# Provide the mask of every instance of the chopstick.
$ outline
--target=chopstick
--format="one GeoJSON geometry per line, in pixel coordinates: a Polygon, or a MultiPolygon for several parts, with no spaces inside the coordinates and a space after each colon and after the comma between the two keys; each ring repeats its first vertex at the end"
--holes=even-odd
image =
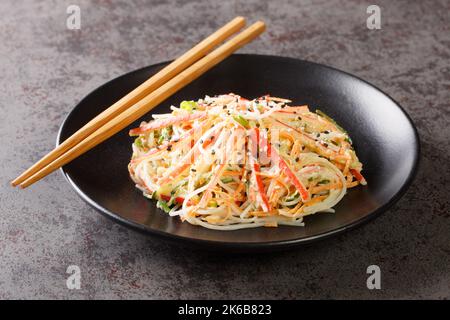
{"type": "Polygon", "coordinates": [[[139,101],[156,89],[197,61],[225,40],[245,26],[245,18],[238,16],[199,43],[132,91],[94,118],[53,150],[42,158],[11,182],[14,187],[26,180],[83,140],[102,126],[139,101]]]}
{"type": "Polygon", "coordinates": [[[222,45],[183,71],[135,104],[107,123],[68,151],[20,184],[21,189],[29,186],[64,165],[81,155],[126,127],[139,118],[144,115],[157,105],[216,65],[232,54],[232,53],[257,37],[265,30],[265,23],[258,21],[227,42],[222,45]]]}

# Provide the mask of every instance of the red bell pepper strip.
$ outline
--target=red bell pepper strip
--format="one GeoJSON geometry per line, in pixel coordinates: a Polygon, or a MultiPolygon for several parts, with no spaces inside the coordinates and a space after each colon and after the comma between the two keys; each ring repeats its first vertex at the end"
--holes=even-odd
{"type": "MultiPolygon", "coordinates": [[[[167,202],[170,201],[171,197],[172,196],[164,195],[160,195],[160,198],[165,201],[167,202]]],[[[182,197],[176,197],[175,200],[177,203],[181,204],[183,203],[185,199],[182,197]]],[[[188,201],[188,205],[190,202],[191,201],[188,201]]]]}
{"type": "Polygon", "coordinates": [[[355,178],[363,185],[366,185],[367,184],[366,180],[363,176],[358,170],[354,169],[350,169],[350,171],[355,178]]]}

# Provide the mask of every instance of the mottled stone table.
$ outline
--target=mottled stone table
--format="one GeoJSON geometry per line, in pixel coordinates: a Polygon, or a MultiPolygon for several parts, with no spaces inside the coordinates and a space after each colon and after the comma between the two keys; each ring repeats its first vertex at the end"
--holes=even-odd
{"type": "Polygon", "coordinates": [[[449,210],[450,178],[450,96],[450,1],[377,1],[381,8],[381,30],[369,30],[366,26],[368,2],[360,1],[147,1],[18,1],[0,1],[0,182],[0,298],[350,298],[450,298],[450,215],[449,210]],[[422,144],[421,165],[415,181],[404,197],[384,215],[351,232],[310,246],[276,254],[224,256],[175,246],[135,233],[104,218],[81,200],[58,172],[23,192],[9,187],[9,180],[54,146],[57,131],[63,119],[80,99],[99,85],[125,72],[175,57],[237,14],[246,15],[250,20],[265,19],[269,29],[262,38],[245,48],[242,52],[290,56],[323,63],[355,74],[383,89],[403,105],[418,127],[422,144]],[[372,264],[380,265],[382,275],[382,290],[366,289],[366,267],[372,264]],[[66,29],[66,9],[69,4],[78,4],[81,9],[81,31],[66,29]],[[66,286],[66,267],[77,264],[81,269],[81,290],[68,290],[66,286]]]}

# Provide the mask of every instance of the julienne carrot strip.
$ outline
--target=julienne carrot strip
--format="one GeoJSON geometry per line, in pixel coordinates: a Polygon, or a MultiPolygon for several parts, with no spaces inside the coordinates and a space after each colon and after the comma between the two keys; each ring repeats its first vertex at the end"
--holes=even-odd
{"type": "Polygon", "coordinates": [[[234,198],[237,198],[242,190],[243,190],[245,186],[243,182],[242,184],[242,181],[239,181],[239,184],[235,191],[233,195],[234,198]]]}
{"type": "Polygon", "coordinates": [[[288,211],[289,214],[292,214],[301,212],[302,207],[303,209],[304,203],[300,202],[298,202],[296,206],[288,211]]]}
{"type": "Polygon", "coordinates": [[[356,181],[349,183],[347,181],[346,185],[347,189],[353,188],[354,187],[360,184],[359,181],[356,181]]]}
{"type": "Polygon", "coordinates": [[[223,175],[226,176],[240,176],[242,173],[242,171],[224,171],[223,175]]]}
{"type": "Polygon", "coordinates": [[[266,191],[265,193],[264,185],[262,181],[261,176],[257,174],[260,170],[259,164],[255,163],[253,163],[253,169],[255,173],[255,178],[259,194],[260,194],[262,202],[263,202],[263,209],[268,212],[271,211],[271,207],[269,202],[267,198],[266,191]]]}
{"type": "Polygon", "coordinates": [[[271,101],[287,103],[293,102],[291,100],[277,97],[272,96],[269,94],[267,94],[265,95],[260,98],[264,98],[267,101],[271,101]]]}
{"type": "Polygon", "coordinates": [[[202,147],[205,148],[209,146],[214,140],[214,136],[213,138],[207,139],[207,140],[203,142],[202,147]]]}
{"type": "Polygon", "coordinates": [[[349,168],[351,163],[351,159],[348,159],[345,164],[345,165],[342,170],[343,175],[346,176],[349,170],[349,168]]]}
{"type": "Polygon", "coordinates": [[[310,206],[325,199],[327,197],[325,196],[318,196],[314,198],[313,199],[306,203],[305,202],[305,206],[310,206]]]}
{"type": "Polygon", "coordinates": [[[279,133],[280,138],[281,137],[284,137],[289,140],[293,143],[295,143],[296,140],[292,135],[285,131],[283,131],[279,133]]]}
{"type": "Polygon", "coordinates": [[[316,186],[312,188],[310,188],[310,192],[314,194],[323,191],[337,189],[342,187],[342,184],[336,183],[335,184],[329,185],[322,185],[316,186]]]}
{"type": "MultiPolygon", "coordinates": [[[[283,191],[280,189],[276,190],[271,194],[270,200],[270,203],[272,203],[276,204],[281,196],[281,195],[283,191]]],[[[279,185],[281,185],[278,182],[276,183],[279,185]]]]}
{"type": "Polygon", "coordinates": [[[277,176],[276,178],[275,176],[276,184],[282,188],[286,189],[289,193],[290,189],[290,188],[288,184],[279,176],[277,176]]]}

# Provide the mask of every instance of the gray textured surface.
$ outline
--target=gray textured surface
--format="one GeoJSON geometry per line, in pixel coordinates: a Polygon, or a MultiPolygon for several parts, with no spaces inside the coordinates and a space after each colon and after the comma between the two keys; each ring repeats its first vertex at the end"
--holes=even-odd
{"type": "Polygon", "coordinates": [[[213,1],[192,2],[174,1],[93,1],[10,1],[0,2],[0,146],[0,298],[393,298],[450,298],[450,215],[449,210],[450,114],[450,1],[377,1],[382,9],[382,30],[371,31],[366,28],[366,3],[362,1],[213,1]],[[22,192],[7,186],[11,179],[54,146],[57,130],[63,118],[83,96],[106,81],[136,68],[173,58],[237,14],[245,15],[252,20],[263,18],[268,24],[266,35],[241,51],[297,57],[327,64],[355,74],[380,87],[403,105],[417,125],[422,141],[421,165],[416,180],[405,196],[390,210],[372,222],[347,234],[304,248],[270,255],[222,256],[175,247],[130,231],[102,217],[81,200],[58,173],[22,192]],[[82,16],[81,31],[70,31],[65,28],[66,6],[72,3],[80,4],[82,16]],[[366,267],[371,264],[380,265],[382,272],[382,290],[371,291],[366,288],[366,267]],[[82,290],[67,290],[65,269],[71,264],[80,265],[82,273],[82,290]]]}

